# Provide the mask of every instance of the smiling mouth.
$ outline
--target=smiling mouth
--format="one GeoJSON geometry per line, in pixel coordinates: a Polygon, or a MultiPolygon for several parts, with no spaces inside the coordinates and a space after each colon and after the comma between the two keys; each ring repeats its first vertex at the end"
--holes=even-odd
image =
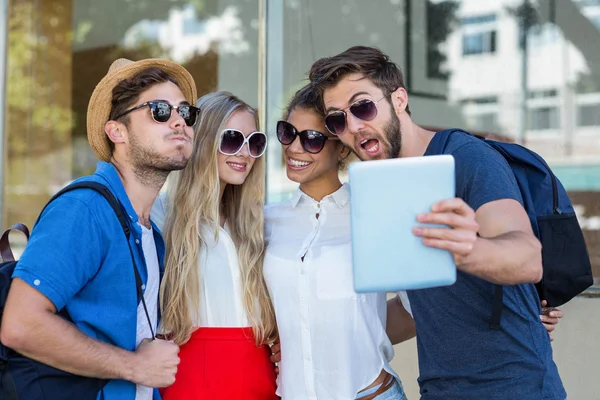
{"type": "Polygon", "coordinates": [[[247,164],[245,163],[229,162],[225,163],[233,169],[240,172],[245,172],[247,167],[247,164]]]}
{"type": "Polygon", "coordinates": [[[362,149],[368,154],[372,156],[376,155],[380,152],[381,144],[380,146],[380,141],[376,139],[362,139],[359,144],[362,149]]]}
{"type": "Polygon", "coordinates": [[[289,157],[287,159],[287,164],[291,169],[298,170],[304,169],[308,167],[312,162],[297,160],[296,160],[289,157]]]}

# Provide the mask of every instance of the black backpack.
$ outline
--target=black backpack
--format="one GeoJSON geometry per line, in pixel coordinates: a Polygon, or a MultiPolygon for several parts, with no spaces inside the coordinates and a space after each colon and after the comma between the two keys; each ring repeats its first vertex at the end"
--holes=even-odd
{"type": "MultiPolygon", "coordinates": [[[[41,363],[22,355],[0,343],[0,400],[68,400],[72,399],[83,400],[94,400],[109,380],[104,379],[92,378],[72,374],[41,363]]],[[[0,264],[0,321],[2,316],[14,270],[17,263],[14,259],[8,240],[8,234],[13,229],[19,230],[29,237],[27,227],[20,223],[6,230],[0,239],[0,252],[4,261],[0,264]]],[[[93,189],[102,195],[109,203],[119,220],[125,235],[124,239],[128,240],[130,233],[129,221],[122,206],[107,187],[99,183],[90,181],[80,181],[70,185],[63,189],[50,199],[40,214],[38,221],[42,216],[45,208],[58,197],[67,192],[81,188],[93,189]]],[[[154,340],[154,333],[142,292],[142,281],[135,263],[130,245],[129,248],[135,273],[138,301],[142,301],[154,340]]],[[[57,313],[67,320],[73,322],[64,308],[57,313]]]]}
{"type": "MultiPolygon", "coordinates": [[[[533,231],[542,244],[543,279],[536,286],[540,300],[547,300],[549,307],[557,307],[567,302],[593,284],[593,279],[590,260],[583,234],[567,192],[543,158],[533,151],[514,143],[508,143],[479,138],[505,158],[517,181],[533,231]]],[[[430,155],[444,154],[449,139],[451,134],[472,134],[458,129],[449,129],[436,133],[428,148],[430,155]]],[[[503,290],[501,285],[496,285],[493,302],[493,310],[489,326],[493,329],[499,329],[502,309],[503,290]]]]}

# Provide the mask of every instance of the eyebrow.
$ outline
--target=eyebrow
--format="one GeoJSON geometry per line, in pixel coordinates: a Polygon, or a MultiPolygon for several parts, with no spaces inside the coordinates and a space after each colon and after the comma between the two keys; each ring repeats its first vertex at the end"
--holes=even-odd
{"type": "MultiPolygon", "coordinates": [[[[349,105],[352,105],[358,96],[363,95],[369,95],[371,94],[365,91],[359,91],[352,95],[348,102],[349,105]]],[[[325,112],[327,114],[331,112],[340,110],[340,109],[333,107],[328,107],[325,112]]]]}

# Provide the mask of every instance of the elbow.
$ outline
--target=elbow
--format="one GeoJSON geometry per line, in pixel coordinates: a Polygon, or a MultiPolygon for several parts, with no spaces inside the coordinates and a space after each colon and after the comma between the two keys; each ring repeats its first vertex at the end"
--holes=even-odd
{"type": "Polygon", "coordinates": [[[25,345],[26,341],[26,330],[20,322],[8,318],[4,318],[1,325],[0,330],[0,340],[3,345],[16,351],[21,353],[25,345]]]}

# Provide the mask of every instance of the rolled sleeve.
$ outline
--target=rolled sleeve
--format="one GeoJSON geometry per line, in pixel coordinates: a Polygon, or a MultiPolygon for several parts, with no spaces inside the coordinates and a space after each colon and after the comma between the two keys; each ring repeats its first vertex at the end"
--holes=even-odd
{"type": "Polygon", "coordinates": [[[53,303],[57,310],[61,310],[86,284],[97,272],[102,262],[103,249],[99,224],[89,205],[80,199],[71,197],[67,193],[50,204],[33,230],[30,240],[13,273],[13,278],[20,278],[45,296],[53,303]]]}

